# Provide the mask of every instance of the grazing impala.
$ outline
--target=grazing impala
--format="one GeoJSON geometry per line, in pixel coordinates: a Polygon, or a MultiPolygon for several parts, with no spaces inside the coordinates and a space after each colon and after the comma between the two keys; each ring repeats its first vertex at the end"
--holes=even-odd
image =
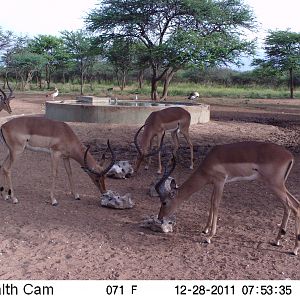
{"type": "MultiPolygon", "coordinates": [[[[135,171],[137,172],[144,158],[149,157],[148,163],[145,167],[145,169],[148,169],[152,155],[156,154],[156,152],[148,152],[152,145],[154,137],[157,137],[157,144],[161,145],[165,130],[166,131],[171,131],[172,139],[175,147],[173,152],[175,155],[179,146],[179,142],[177,133],[181,132],[186,140],[190,148],[190,156],[191,158],[190,169],[193,169],[193,146],[190,139],[189,134],[189,128],[191,120],[191,116],[189,112],[184,109],[180,107],[170,107],[159,111],[152,112],[146,120],[144,125],[139,129],[135,135],[134,140],[138,153],[138,157],[136,162],[135,171]],[[144,127],[140,142],[141,146],[138,145],[137,139],[140,132],[144,127]]],[[[161,154],[158,150],[158,173],[161,173],[162,168],[161,163],[161,154]]]]}
{"type": "Polygon", "coordinates": [[[286,188],[285,183],[287,179],[294,162],[293,155],[287,150],[281,146],[275,144],[259,142],[242,142],[232,144],[222,145],[214,147],[201,164],[195,171],[178,189],[174,188],[171,192],[167,193],[162,191],[162,184],[175,168],[175,159],[170,171],[166,170],[164,175],[155,187],[160,196],[161,206],[158,218],[162,221],[164,217],[170,216],[183,201],[202,188],[206,184],[213,184],[213,190],[211,198],[211,205],[209,213],[208,221],[203,233],[208,233],[206,240],[209,244],[216,232],[217,220],[219,206],[225,183],[241,180],[259,180],[265,183],[281,201],[284,207],[284,213],[275,245],[279,245],[281,239],[286,232],[287,225],[291,210],[294,214],[296,223],[296,238],[293,252],[296,256],[300,245],[300,203],[286,188]]]}
{"type": "MultiPolygon", "coordinates": [[[[18,202],[14,194],[11,177],[11,169],[14,162],[19,155],[26,149],[37,151],[44,151],[51,154],[52,183],[50,193],[52,205],[57,205],[57,201],[54,196],[55,185],[55,181],[59,159],[63,158],[65,168],[68,176],[71,192],[75,199],[79,199],[79,195],[75,193],[70,162],[70,157],[78,162],[88,174],[101,193],[106,193],[104,177],[114,163],[115,157],[108,140],[108,148],[111,153],[112,160],[108,167],[103,168],[105,157],[103,156],[99,165],[89,152],[79,140],[73,131],[66,123],[52,120],[41,117],[24,116],[12,119],[2,125],[1,130],[2,138],[6,145],[9,152],[2,166],[1,172],[3,172],[4,182],[8,188],[6,198],[11,198],[14,204],[18,202]]],[[[4,192],[4,187],[1,187],[1,192],[4,192]]]]}
{"type": "Polygon", "coordinates": [[[0,111],[3,110],[4,110],[10,114],[11,114],[12,111],[10,105],[10,100],[14,98],[12,89],[11,88],[9,85],[8,81],[7,80],[7,85],[9,89],[10,92],[8,96],[7,96],[5,92],[0,88],[0,111]]]}

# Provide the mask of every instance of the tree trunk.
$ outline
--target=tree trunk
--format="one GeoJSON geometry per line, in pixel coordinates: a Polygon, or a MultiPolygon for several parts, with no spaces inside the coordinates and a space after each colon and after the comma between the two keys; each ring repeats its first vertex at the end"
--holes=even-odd
{"type": "Polygon", "coordinates": [[[118,69],[115,70],[117,80],[117,84],[120,88],[120,84],[119,73],[118,69]]]}
{"type": "Polygon", "coordinates": [[[171,70],[171,72],[167,74],[166,75],[165,80],[164,78],[164,83],[162,96],[160,100],[163,101],[165,101],[167,99],[168,93],[168,89],[170,82],[171,81],[173,77],[176,72],[175,70],[171,70]]]}
{"type": "Polygon", "coordinates": [[[29,71],[27,74],[25,83],[24,88],[25,90],[29,89],[31,81],[32,81],[32,76],[33,78],[32,74],[33,73],[29,71]]]}
{"type": "Polygon", "coordinates": [[[121,90],[123,91],[126,85],[126,72],[124,71],[123,70],[122,75],[121,90]]]}
{"type": "Polygon", "coordinates": [[[159,97],[157,89],[158,87],[158,80],[154,77],[152,77],[151,84],[151,100],[155,101],[159,101],[159,97]]]}
{"type": "Polygon", "coordinates": [[[83,60],[81,59],[80,63],[81,79],[80,86],[81,84],[81,88],[80,92],[82,96],[83,95],[83,91],[84,79],[84,75],[83,64],[83,60]]]}
{"type": "Polygon", "coordinates": [[[294,97],[294,87],[293,72],[293,68],[290,68],[289,71],[290,78],[289,79],[290,83],[289,81],[290,89],[290,98],[293,99],[294,97]]]}
{"type": "Polygon", "coordinates": [[[151,66],[152,70],[151,87],[151,100],[154,101],[158,101],[159,99],[158,90],[157,92],[158,87],[158,83],[159,79],[157,77],[158,67],[157,65],[153,63],[151,66]]]}
{"type": "Polygon", "coordinates": [[[50,77],[49,64],[47,63],[45,67],[45,70],[46,74],[45,74],[47,85],[47,89],[50,89],[50,77]]]}
{"type": "Polygon", "coordinates": [[[65,72],[64,70],[62,74],[63,80],[63,84],[65,84],[66,83],[65,72]]]}
{"type": "Polygon", "coordinates": [[[142,89],[143,82],[144,76],[144,70],[139,70],[138,75],[138,81],[139,89],[142,89]]]}

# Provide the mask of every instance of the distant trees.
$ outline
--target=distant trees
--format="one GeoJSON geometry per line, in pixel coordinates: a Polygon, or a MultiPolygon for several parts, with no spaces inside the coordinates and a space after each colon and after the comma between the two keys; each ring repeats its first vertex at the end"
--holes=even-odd
{"type": "Polygon", "coordinates": [[[189,81],[201,84],[240,85],[256,85],[281,86],[289,81],[290,97],[294,97],[294,86],[300,86],[300,33],[285,31],[270,31],[264,43],[265,58],[253,61],[256,67],[253,71],[240,72],[227,68],[233,64],[239,64],[241,52],[253,53],[254,43],[243,38],[243,30],[254,29],[255,21],[251,10],[240,0],[102,0],[96,8],[91,11],[86,20],[87,29],[75,31],[63,31],[58,37],[49,35],[39,35],[33,38],[17,35],[0,27],[0,76],[5,85],[5,77],[13,77],[22,89],[29,89],[34,81],[39,89],[50,88],[53,82],[71,83],[80,83],[80,91],[83,95],[85,83],[89,83],[92,91],[94,82],[112,81],[116,80],[120,89],[124,90],[128,81],[137,80],[140,90],[145,79],[150,83],[152,100],[166,100],[170,80],[189,81]]]}
{"type": "Polygon", "coordinates": [[[83,89],[85,77],[88,69],[94,61],[96,56],[101,53],[101,49],[93,44],[93,40],[88,33],[83,30],[79,30],[77,31],[64,31],[61,33],[63,42],[65,46],[65,50],[69,55],[70,59],[73,60],[78,68],[80,75],[81,94],[83,94],[83,89]]]}
{"type": "Polygon", "coordinates": [[[156,1],[148,0],[104,0],[97,8],[91,11],[86,20],[87,24],[87,29],[98,35],[98,41],[102,43],[109,43],[113,40],[121,38],[129,38],[134,41],[139,41],[141,44],[139,57],[144,61],[148,61],[151,69],[151,100],[166,100],[169,84],[175,73],[191,64],[195,64],[205,66],[216,65],[229,62],[237,64],[239,55],[243,52],[250,53],[253,49],[252,43],[242,39],[242,29],[252,29],[254,25],[254,17],[251,10],[240,0],[200,0],[160,0],[156,1]],[[158,84],[161,80],[164,86],[161,98],[158,93],[158,84]]]}
{"type": "MultiPolygon", "coordinates": [[[[11,31],[4,31],[0,26],[0,59],[2,56],[4,60],[7,55],[9,50],[11,48],[15,37],[11,31]]],[[[0,61],[0,76],[6,77],[7,75],[7,71],[1,63],[1,58],[0,61]]],[[[4,80],[4,85],[6,81],[7,80],[4,80]]]]}
{"type": "Polygon", "coordinates": [[[288,72],[289,76],[290,98],[294,98],[294,72],[300,69],[300,33],[292,32],[288,30],[286,31],[270,31],[265,40],[265,44],[264,48],[266,57],[263,59],[257,59],[254,61],[254,65],[259,66],[261,71],[268,75],[273,74],[280,72],[288,72]]]}
{"type": "MultiPolygon", "coordinates": [[[[63,40],[54,36],[48,35],[39,35],[29,42],[28,46],[28,50],[33,53],[41,55],[45,61],[44,65],[45,69],[45,80],[47,84],[47,88],[50,89],[51,80],[51,76],[54,70],[60,65],[61,61],[61,56],[64,51],[63,44],[63,40]]],[[[37,73],[39,83],[41,88],[41,75],[40,71],[38,75],[37,73]]]]}
{"type": "Polygon", "coordinates": [[[18,53],[15,53],[11,55],[11,61],[9,65],[9,68],[14,71],[17,77],[21,79],[21,86],[22,90],[24,89],[28,89],[29,85],[33,78],[34,74],[34,73],[41,72],[41,71],[47,63],[47,62],[46,58],[42,55],[30,52],[27,50],[25,50],[18,53]]]}
{"type": "Polygon", "coordinates": [[[4,31],[0,26],[0,51],[3,51],[10,46],[13,39],[13,35],[11,31],[4,31]]]}
{"type": "Polygon", "coordinates": [[[129,39],[124,38],[120,37],[122,38],[115,39],[104,53],[110,63],[113,67],[116,75],[118,84],[121,90],[125,89],[126,82],[126,78],[129,71],[133,68],[135,52],[135,44],[129,39]]]}

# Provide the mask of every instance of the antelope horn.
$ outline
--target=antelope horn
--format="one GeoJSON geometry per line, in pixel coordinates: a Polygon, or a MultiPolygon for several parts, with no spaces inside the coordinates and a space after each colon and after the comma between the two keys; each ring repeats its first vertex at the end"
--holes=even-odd
{"type": "Polygon", "coordinates": [[[12,100],[10,99],[14,98],[13,93],[13,91],[10,86],[8,80],[6,76],[6,78],[7,86],[10,92],[8,96],[7,96],[5,92],[0,88],[0,92],[1,92],[3,96],[0,95],[1,99],[0,99],[1,101],[12,100]]]}
{"type": "Polygon", "coordinates": [[[140,156],[142,156],[142,153],[137,141],[138,136],[140,132],[144,127],[146,124],[144,124],[144,125],[140,127],[138,131],[136,133],[134,137],[134,143],[140,156]]]}
{"type": "Polygon", "coordinates": [[[10,86],[8,80],[7,76],[6,78],[7,86],[10,92],[9,97],[8,95],[7,99],[10,100],[13,98],[14,98],[13,93],[13,91],[10,86]]]}
{"type": "Polygon", "coordinates": [[[158,194],[161,195],[160,188],[168,178],[174,170],[176,166],[176,160],[174,155],[173,153],[171,162],[172,164],[170,170],[168,170],[167,165],[167,164],[165,165],[164,170],[164,174],[160,180],[159,180],[155,186],[155,189],[158,194]]]}
{"type": "Polygon", "coordinates": [[[6,100],[6,95],[3,90],[0,88],[0,91],[2,93],[2,95],[0,95],[0,101],[5,101],[6,100]],[[3,95],[3,96],[2,96],[3,95]]]}
{"type": "Polygon", "coordinates": [[[107,140],[107,148],[111,153],[111,161],[109,165],[102,171],[101,171],[99,175],[100,177],[105,175],[111,168],[115,163],[116,159],[115,154],[111,148],[109,140],[107,140]]]}
{"type": "Polygon", "coordinates": [[[84,155],[84,166],[82,167],[85,172],[93,174],[99,177],[101,177],[105,175],[111,168],[114,165],[115,161],[115,155],[112,149],[111,148],[109,140],[107,142],[107,148],[111,153],[111,162],[105,169],[100,172],[95,171],[95,170],[90,168],[87,163],[87,154],[89,150],[90,146],[91,145],[88,145],[84,155]]]}

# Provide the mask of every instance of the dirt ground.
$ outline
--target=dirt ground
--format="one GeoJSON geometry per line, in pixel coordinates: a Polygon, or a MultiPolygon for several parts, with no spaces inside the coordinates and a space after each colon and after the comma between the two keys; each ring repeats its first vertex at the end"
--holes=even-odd
{"type": "MultiPolygon", "coordinates": [[[[71,199],[66,174],[61,163],[57,180],[56,196],[59,203],[57,207],[51,207],[49,194],[50,178],[50,158],[46,153],[25,151],[13,167],[13,182],[19,203],[15,205],[0,198],[0,279],[300,279],[300,258],[289,254],[294,245],[294,216],[290,220],[286,237],[281,247],[275,247],[270,244],[275,239],[283,212],[280,202],[259,182],[240,182],[228,184],[225,189],[219,215],[217,234],[210,245],[204,244],[202,231],[207,219],[211,189],[211,185],[186,200],[177,212],[177,224],[173,233],[156,233],[139,226],[145,216],[158,213],[160,205],[158,198],[152,198],[147,195],[149,185],[156,177],[156,158],[148,171],[141,170],[139,175],[125,180],[107,179],[107,188],[123,194],[131,192],[136,207],[128,210],[114,210],[100,207],[99,193],[89,178],[75,161],[72,165],[77,189],[82,198],[79,202],[71,199]]],[[[249,140],[271,141],[286,146],[295,154],[296,162],[287,183],[289,190],[300,199],[299,179],[300,173],[299,137],[300,133],[300,101],[278,100],[242,100],[235,104],[211,105],[211,122],[201,125],[193,125],[190,130],[195,149],[195,163],[196,167],[213,145],[236,141],[249,140]]],[[[127,159],[133,162],[136,152],[132,142],[137,126],[105,126],[98,124],[69,123],[85,145],[90,143],[98,160],[108,137],[119,160],[127,159]]],[[[0,116],[1,125],[11,117],[23,114],[43,114],[44,95],[18,95],[11,103],[13,116],[1,111],[0,116]]],[[[192,172],[189,168],[189,151],[182,136],[178,165],[173,175],[180,185],[192,172]]],[[[6,154],[5,146],[0,144],[0,158],[2,162],[6,154]]],[[[166,149],[171,149],[170,135],[165,138],[166,149]]]]}

